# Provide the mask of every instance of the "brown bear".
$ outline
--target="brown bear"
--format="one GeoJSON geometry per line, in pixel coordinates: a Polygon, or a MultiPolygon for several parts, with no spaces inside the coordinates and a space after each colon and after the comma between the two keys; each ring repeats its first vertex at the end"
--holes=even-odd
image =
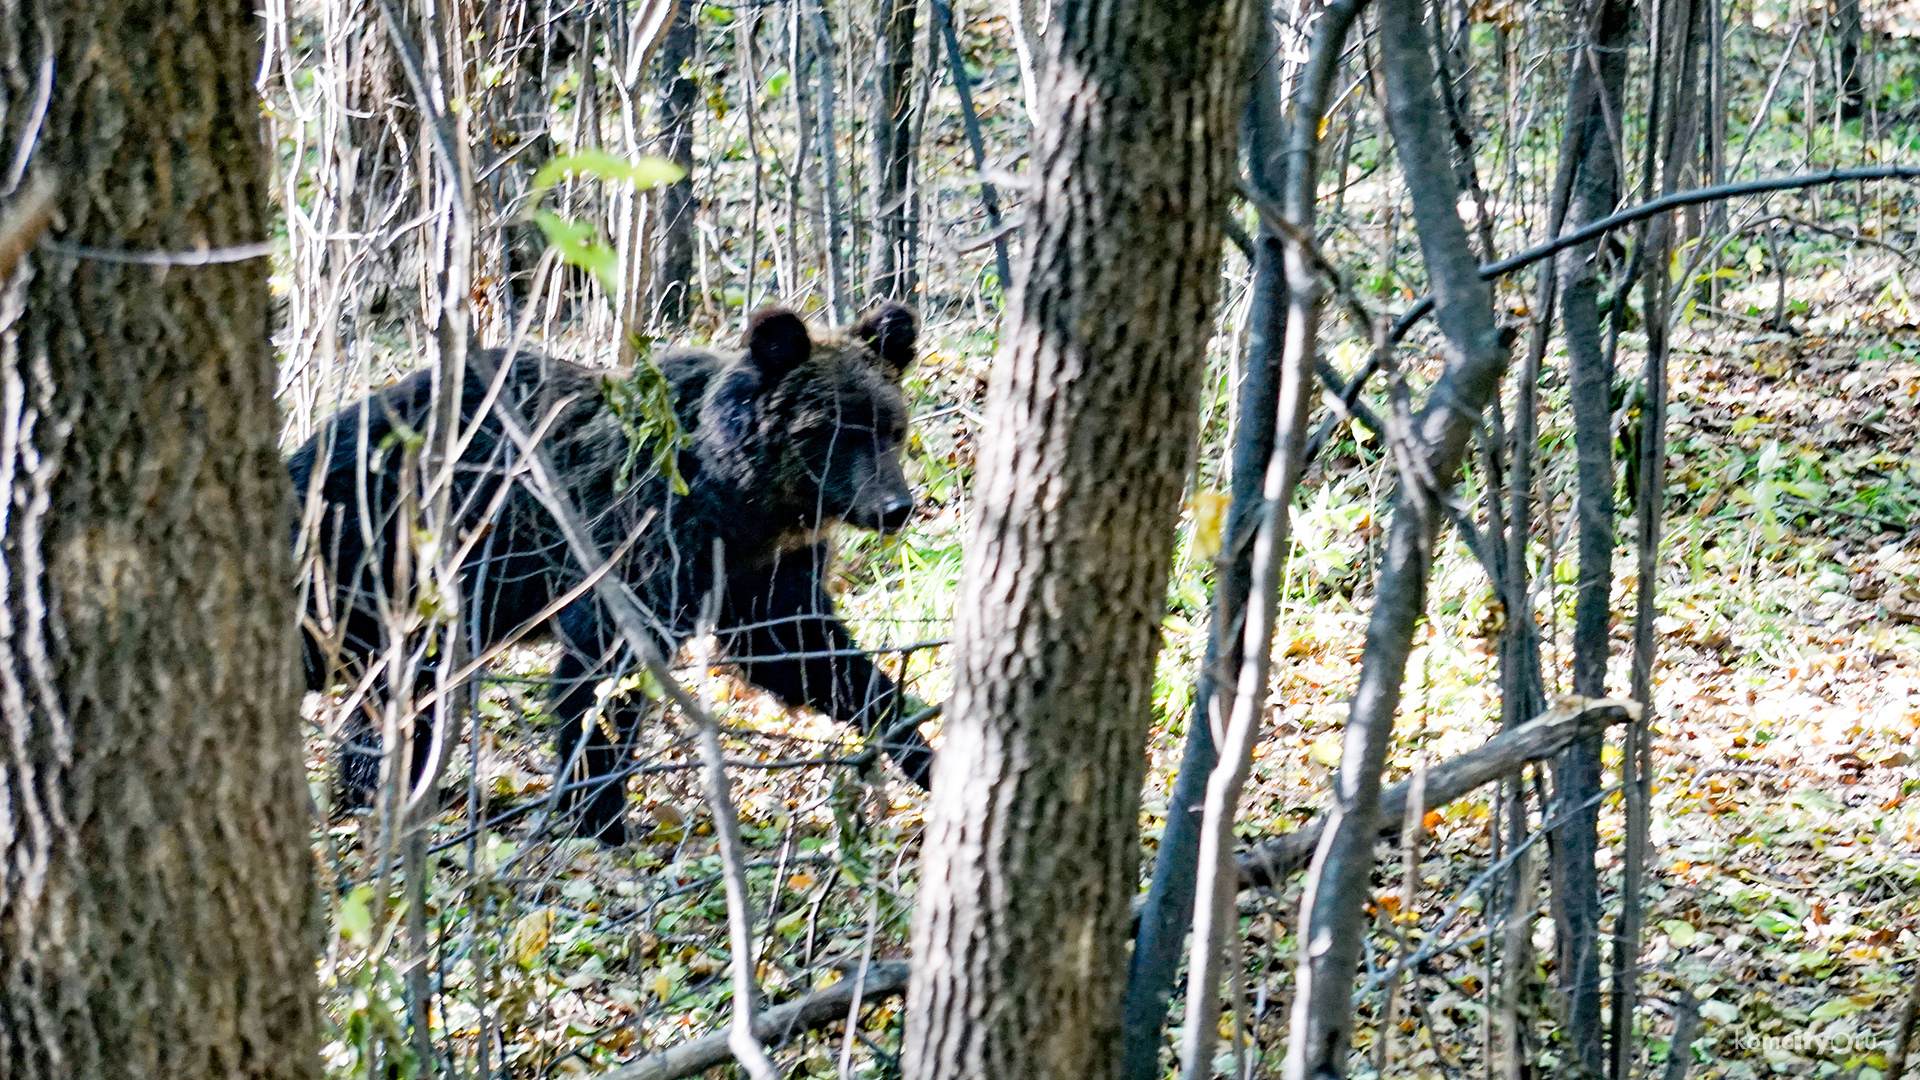
{"type": "MultiPolygon", "coordinates": [[[[836,521],[890,533],[906,527],[916,508],[900,460],[909,414],[898,383],[913,361],[918,326],[910,309],[888,304],[841,335],[812,336],[797,314],[776,308],[751,319],[742,351],[674,350],[658,359],[682,430],[678,453],[637,445],[605,372],[527,353],[517,355],[500,391],[535,426],[548,421],[544,441],[567,493],[589,522],[603,553],[628,548],[616,570],[647,608],[662,652],[669,656],[698,629],[704,605],[739,674],[791,706],[809,706],[866,731],[896,729],[904,698],[892,680],[855,647],[825,588],[829,529],[836,521]]],[[[311,598],[305,638],[309,687],[322,690],[332,677],[359,678],[387,649],[377,599],[392,592],[403,465],[395,443],[426,426],[431,373],[422,371],[341,410],[291,456],[289,467],[300,500],[320,500],[309,548],[321,556],[332,596],[311,598]]],[[[459,460],[453,491],[458,536],[480,534],[459,568],[460,618],[476,651],[507,638],[583,580],[554,522],[524,485],[513,444],[490,414],[459,460]]],[[[589,590],[539,627],[564,646],[554,674],[560,799],[578,835],[623,842],[626,748],[589,720],[597,684],[631,662],[602,607],[589,590]]],[[[378,781],[378,734],[362,723],[350,733],[341,770],[347,795],[364,799],[378,781]]],[[[893,731],[882,750],[915,784],[926,785],[932,753],[917,730],[893,731]]],[[[496,351],[469,369],[462,416],[470,425],[504,356],[496,351]]],[[[635,712],[615,717],[621,744],[632,738],[635,712]]],[[[432,725],[425,723],[415,740],[417,777],[432,725]]]]}

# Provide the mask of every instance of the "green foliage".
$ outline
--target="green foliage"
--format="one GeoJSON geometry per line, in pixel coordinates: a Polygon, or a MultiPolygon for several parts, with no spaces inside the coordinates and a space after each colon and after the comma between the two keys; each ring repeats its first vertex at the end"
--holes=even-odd
{"type": "Polygon", "coordinates": [[[679,468],[678,455],[691,441],[679,422],[669,382],[652,357],[646,341],[641,341],[634,366],[625,376],[610,376],[602,382],[602,396],[627,435],[628,452],[615,477],[615,490],[626,491],[633,482],[636,466],[650,454],[647,474],[667,477],[674,493],[684,495],[689,490],[679,468]]]}
{"type": "MultiPolygon", "coordinates": [[[[530,195],[536,205],[556,183],[568,176],[586,177],[607,183],[624,184],[639,192],[681,180],[685,172],[672,162],[654,157],[626,158],[598,148],[587,148],[549,160],[535,175],[530,195]]],[[[564,217],[546,209],[536,209],[531,217],[563,262],[593,272],[609,298],[616,294],[614,276],[618,261],[617,252],[598,235],[598,229],[592,223],[564,217]]]]}
{"type": "Polygon", "coordinates": [[[629,159],[598,148],[587,148],[557,157],[546,163],[535,175],[531,192],[532,198],[536,201],[561,179],[568,176],[580,176],[611,183],[625,184],[637,191],[646,191],[654,187],[679,181],[686,174],[680,167],[665,159],[647,156],[629,159]]]}
{"type": "Polygon", "coordinates": [[[391,962],[389,952],[405,911],[404,904],[389,905],[383,925],[374,926],[372,886],[361,885],[340,899],[333,922],[343,938],[337,960],[323,967],[328,1039],[323,1052],[330,1071],[336,1075],[378,1075],[388,1080],[410,1080],[422,1071],[408,1032],[403,975],[391,962]]]}
{"type": "Polygon", "coordinates": [[[588,270],[599,280],[606,295],[612,296],[616,288],[614,277],[618,257],[612,247],[598,237],[596,227],[590,223],[564,218],[545,209],[533,213],[533,219],[564,263],[588,270]]]}

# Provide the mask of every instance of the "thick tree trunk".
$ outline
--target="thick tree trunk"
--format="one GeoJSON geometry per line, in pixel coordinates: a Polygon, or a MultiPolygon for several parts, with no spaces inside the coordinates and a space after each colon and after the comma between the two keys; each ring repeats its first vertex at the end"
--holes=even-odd
{"type": "Polygon", "coordinates": [[[978,464],[980,513],[969,544],[956,635],[955,687],[933,789],[918,905],[904,1062],[914,1079],[1114,1078],[1121,1062],[1119,1010],[1138,855],[1137,817],[1152,680],[1179,498],[1192,461],[1198,386],[1216,293],[1223,218],[1233,183],[1245,37],[1252,4],[1238,0],[1169,5],[1140,0],[1096,0],[1058,8],[1040,84],[1043,122],[1035,144],[1029,237],[989,398],[990,439],[978,464]]]}
{"type": "Polygon", "coordinates": [[[660,189],[657,196],[661,247],[652,292],[652,305],[659,318],[671,325],[683,325],[691,315],[695,272],[695,202],[693,190],[693,121],[699,102],[698,82],[683,70],[693,57],[696,45],[695,15],[698,4],[683,0],[664,35],[658,53],[658,77],[663,88],[659,153],[683,169],[683,178],[660,189]]]}
{"type": "MultiPolygon", "coordinates": [[[[1263,222],[1255,245],[1252,294],[1249,301],[1247,350],[1238,395],[1225,540],[1216,570],[1210,632],[1203,660],[1195,672],[1194,693],[1180,767],[1168,800],[1167,815],[1147,898],[1139,918],[1123,1011],[1126,1044],[1124,1074],[1130,1080],[1152,1080],[1162,1075],[1160,1061],[1167,1011],[1193,917],[1202,809],[1209,777],[1219,760],[1209,717],[1225,672],[1227,694],[1241,663],[1242,622],[1253,583],[1252,546],[1238,541],[1255,533],[1262,513],[1261,486],[1276,440],[1280,377],[1289,302],[1281,237],[1272,222],[1263,222]]],[[[1252,182],[1275,204],[1284,202],[1286,123],[1282,105],[1279,65],[1269,61],[1273,53],[1271,25],[1264,12],[1256,18],[1246,60],[1250,90],[1241,124],[1252,182]]]]}
{"type": "Polygon", "coordinates": [[[908,298],[917,286],[912,246],[914,240],[909,188],[915,152],[913,116],[913,52],[917,0],[877,0],[872,128],[874,225],[869,253],[867,290],[870,301],[908,298]]]}
{"type": "MultiPolygon", "coordinates": [[[[0,991],[0,1077],[318,1077],[308,805],[298,721],[286,474],[278,452],[266,260],[162,268],[46,252],[5,307],[12,324],[0,340],[5,383],[4,613],[0,621],[0,991]]],[[[4,142],[35,147],[31,168],[58,172],[63,242],[95,248],[176,251],[254,244],[268,237],[267,160],[252,83],[260,58],[253,6],[232,0],[29,0],[0,15],[0,65],[10,86],[33,86],[44,62],[57,74],[43,116],[28,96],[8,99],[4,142]]]]}
{"type": "MultiPolygon", "coordinates": [[[[1578,463],[1579,566],[1573,632],[1573,693],[1604,698],[1610,643],[1615,503],[1610,401],[1613,371],[1600,325],[1598,256],[1601,248],[1598,240],[1562,252],[1557,260],[1578,463]]],[[[1618,203],[1623,149],[1616,126],[1621,113],[1631,6],[1616,0],[1597,0],[1582,11],[1581,45],[1570,54],[1569,114],[1586,127],[1572,143],[1578,156],[1566,226],[1574,229],[1609,215],[1618,203]]],[[[1560,921],[1558,975],[1567,1004],[1567,1030],[1575,1061],[1588,1075],[1599,1076],[1603,1065],[1599,957],[1600,900],[1596,866],[1598,808],[1574,812],[1553,846],[1555,904],[1560,921]]],[[[1565,812],[1600,791],[1600,733],[1576,741],[1555,766],[1555,794],[1565,812]]]]}

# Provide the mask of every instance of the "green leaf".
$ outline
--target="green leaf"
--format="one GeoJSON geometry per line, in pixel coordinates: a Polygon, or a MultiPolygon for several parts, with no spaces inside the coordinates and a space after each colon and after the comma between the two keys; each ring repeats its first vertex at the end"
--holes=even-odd
{"type": "Polygon", "coordinates": [[[340,903],[337,923],[344,936],[357,943],[364,942],[371,929],[371,915],[369,903],[372,890],[370,886],[361,886],[348,894],[340,903]]]}
{"type": "Polygon", "coordinates": [[[1745,415],[1735,419],[1730,427],[1733,435],[1740,435],[1757,427],[1760,422],[1759,418],[1749,415],[1745,415]]]}
{"type": "MultiPolygon", "coordinates": [[[[628,452],[615,477],[615,491],[625,491],[636,482],[636,471],[643,458],[648,458],[648,470],[637,479],[640,483],[652,476],[665,476],[674,494],[683,495],[689,490],[678,466],[678,453],[691,442],[678,419],[671,385],[650,355],[647,342],[636,339],[637,357],[631,373],[623,377],[610,377],[602,382],[602,397],[621,426],[628,442],[628,452]]],[[[650,680],[639,687],[650,699],[660,697],[664,691],[650,680]]]]}
{"type": "Polygon", "coordinates": [[[1814,482],[1781,482],[1779,486],[1783,490],[1802,499],[1818,502],[1826,498],[1828,492],[1824,485],[1814,482]]]}
{"type": "Polygon", "coordinates": [[[1798,922],[1777,911],[1763,911],[1756,914],[1752,920],[1753,924],[1768,932],[1776,935],[1789,933],[1798,928],[1798,922]]]}
{"type": "Polygon", "coordinates": [[[1698,933],[1692,925],[1682,920],[1667,920],[1660,923],[1661,929],[1666,932],[1673,946],[1677,948],[1687,948],[1697,939],[1698,933]]]}
{"type": "Polygon", "coordinates": [[[1707,1000],[1699,1003],[1699,1014],[1721,1025],[1731,1025],[1737,1023],[1740,1017],[1738,1007],[1732,1003],[1715,1000],[1707,1000]]]}
{"type": "MultiPolygon", "coordinates": [[[[619,693],[625,695],[638,694],[649,700],[660,700],[665,696],[665,692],[649,670],[642,668],[638,668],[619,681],[615,689],[619,693]]],[[[638,454],[638,448],[630,448],[629,456],[615,483],[622,483],[624,478],[629,474],[638,454]]]]}
{"type": "MultiPolygon", "coordinates": [[[[1671,255],[1669,272],[1672,283],[1679,284],[1683,277],[1693,249],[1700,243],[1700,238],[1695,238],[1676,247],[1671,255]]],[[[1689,307],[1693,306],[1690,300],[1689,307]]]]}
{"type": "Polygon", "coordinates": [[[611,247],[596,237],[595,228],[591,224],[562,218],[545,210],[534,213],[534,220],[546,236],[549,243],[566,263],[584,268],[595,274],[610,298],[615,292],[614,274],[617,266],[617,255],[611,247]]]}
{"type": "Polygon", "coordinates": [[[1831,1020],[1861,1012],[1862,1006],[1845,997],[1841,997],[1830,1000],[1815,1008],[1809,1015],[1809,1020],[1820,1021],[1831,1020]]]}
{"type": "Polygon", "coordinates": [[[1794,804],[1803,808],[1831,812],[1837,812],[1844,809],[1844,805],[1825,792],[1817,789],[1808,788],[1798,792],[1791,798],[1794,804]]]}
{"type": "Polygon", "coordinates": [[[657,186],[676,182],[684,177],[684,170],[667,159],[648,156],[628,159],[599,148],[588,148],[554,158],[545,164],[536,174],[533,186],[533,196],[535,201],[562,178],[570,175],[587,177],[607,182],[628,184],[638,191],[645,191],[657,186]]]}

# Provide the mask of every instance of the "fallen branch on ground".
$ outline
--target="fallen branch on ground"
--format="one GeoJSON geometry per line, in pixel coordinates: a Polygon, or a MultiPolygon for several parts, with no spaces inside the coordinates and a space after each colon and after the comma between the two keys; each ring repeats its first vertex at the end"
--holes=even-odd
{"type": "MultiPolygon", "coordinates": [[[[1590,699],[1565,694],[1537,719],[1497,735],[1481,746],[1430,768],[1426,776],[1424,802],[1430,812],[1484,785],[1514,773],[1529,762],[1552,757],[1578,738],[1639,717],[1639,704],[1619,699],[1590,699]]],[[[1264,842],[1238,856],[1241,887],[1275,887],[1309,863],[1320,840],[1326,818],[1322,817],[1294,832],[1264,842]]],[[[1382,791],[1379,820],[1390,824],[1381,835],[1397,835],[1409,795],[1409,784],[1403,782],[1382,791]]]]}
{"type": "MultiPolygon", "coordinates": [[[[845,1020],[859,979],[851,972],[842,981],[792,1002],[760,1011],[754,1018],[753,1033],[768,1047],[777,1046],[795,1034],[845,1020]]],[[[729,1031],[724,1030],[667,1048],[602,1074],[601,1080],[672,1080],[693,1075],[733,1059],[729,1044],[729,1031]]],[[[874,962],[867,968],[861,994],[862,1001],[880,1001],[903,994],[908,980],[909,962],[902,960],[874,962]]]]}

